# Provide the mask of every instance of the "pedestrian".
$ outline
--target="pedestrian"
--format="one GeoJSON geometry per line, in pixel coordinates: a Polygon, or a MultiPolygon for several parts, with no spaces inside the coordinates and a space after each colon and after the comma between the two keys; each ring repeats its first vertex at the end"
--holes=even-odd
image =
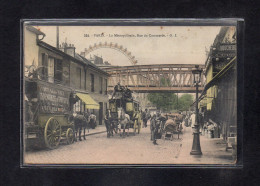
{"type": "Polygon", "coordinates": [[[143,123],[144,127],[146,128],[147,127],[147,123],[148,121],[151,117],[150,113],[146,108],[142,115],[143,123]]]}
{"type": "Polygon", "coordinates": [[[141,114],[139,110],[137,109],[138,110],[134,111],[133,120],[134,118],[134,133],[136,133],[136,128],[138,131],[138,135],[140,133],[141,125],[141,114]]]}
{"type": "Polygon", "coordinates": [[[95,129],[96,125],[96,117],[93,113],[93,111],[89,117],[89,123],[91,128],[94,129],[95,129]]]}
{"type": "Polygon", "coordinates": [[[145,127],[146,119],[146,115],[145,111],[142,111],[142,117],[143,123],[143,127],[145,127]]]}
{"type": "Polygon", "coordinates": [[[151,119],[150,124],[151,137],[151,141],[153,141],[154,135],[154,129],[156,125],[155,123],[156,121],[155,122],[156,116],[156,114],[154,114],[151,119]]]}
{"type": "Polygon", "coordinates": [[[151,122],[151,131],[152,129],[151,133],[152,139],[154,145],[158,145],[156,141],[156,140],[160,138],[161,131],[159,133],[159,130],[161,130],[161,124],[165,119],[164,116],[163,118],[158,110],[157,113],[153,120],[153,122],[151,122]]]}
{"type": "Polygon", "coordinates": [[[193,128],[195,125],[196,121],[196,117],[195,113],[192,113],[190,117],[191,121],[191,127],[193,128]]]}

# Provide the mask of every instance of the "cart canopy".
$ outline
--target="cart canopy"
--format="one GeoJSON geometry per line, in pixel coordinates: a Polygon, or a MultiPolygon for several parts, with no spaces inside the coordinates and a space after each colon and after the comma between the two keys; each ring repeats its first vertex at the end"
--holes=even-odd
{"type": "Polygon", "coordinates": [[[81,93],[76,93],[77,96],[86,104],[86,108],[89,109],[99,109],[100,107],[98,103],[93,99],[92,99],[90,95],[81,93]]]}

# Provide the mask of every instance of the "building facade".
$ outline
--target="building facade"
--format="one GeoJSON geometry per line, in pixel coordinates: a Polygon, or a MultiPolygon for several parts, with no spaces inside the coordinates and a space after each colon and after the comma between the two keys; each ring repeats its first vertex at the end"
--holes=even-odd
{"type": "Polygon", "coordinates": [[[205,74],[206,78],[206,85],[201,97],[199,106],[201,111],[205,112],[205,120],[212,123],[216,124],[219,131],[219,136],[213,136],[216,137],[221,137],[227,141],[232,141],[236,144],[237,130],[237,63],[236,52],[237,54],[236,46],[236,27],[222,27],[219,33],[215,39],[213,45],[212,45],[207,59],[205,64],[206,66],[205,74]]]}
{"type": "Polygon", "coordinates": [[[33,27],[29,26],[25,26],[24,31],[24,57],[25,77],[31,69],[37,70],[37,74],[38,78],[49,83],[65,86],[70,88],[76,93],[87,95],[84,99],[80,97],[79,101],[74,105],[73,112],[82,112],[87,111],[96,115],[98,124],[102,124],[106,109],[108,105],[107,84],[109,75],[104,71],[83,57],[76,53],[74,45],[70,44],[64,43],[57,48],[50,45],[42,41],[45,34],[33,27]],[[90,101],[94,103],[87,103],[90,101]]]}

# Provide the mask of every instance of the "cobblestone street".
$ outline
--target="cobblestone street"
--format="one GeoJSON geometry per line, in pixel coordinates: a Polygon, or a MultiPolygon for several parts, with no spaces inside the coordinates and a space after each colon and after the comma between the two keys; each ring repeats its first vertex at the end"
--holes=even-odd
{"type": "MultiPolygon", "coordinates": [[[[48,150],[44,149],[36,151],[29,151],[25,152],[24,156],[24,160],[25,164],[112,164],[110,163],[117,164],[172,164],[176,163],[181,147],[181,139],[177,140],[177,135],[173,135],[175,139],[173,141],[167,140],[157,140],[158,145],[153,145],[152,141],[150,141],[150,125],[146,128],[142,128],[141,133],[134,136],[132,132],[129,137],[121,138],[118,133],[113,137],[107,138],[105,133],[98,134],[87,136],[87,140],[82,141],[69,145],[61,145],[56,149],[52,150],[48,150]]],[[[182,138],[182,135],[179,137],[182,138]]],[[[130,128],[130,132],[132,131],[130,128]]]]}

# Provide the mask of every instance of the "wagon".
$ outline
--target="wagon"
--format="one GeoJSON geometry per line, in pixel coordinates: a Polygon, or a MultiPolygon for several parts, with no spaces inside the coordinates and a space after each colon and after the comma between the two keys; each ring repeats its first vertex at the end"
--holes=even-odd
{"type": "Polygon", "coordinates": [[[109,100],[109,107],[113,124],[117,127],[119,122],[118,119],[118,108],[122,108],[126,111],[124,112],[130,116],[130,120],[128,124],[128,127],[133,129],[134,133],[134,136],[136,133],[136,129],[140,134],[141,126],[140,124],[139,126],[137,120],[134,120],[134,113],[139,110],[139,102],[136,101],[132,99],[127,99],[123,100],[121,97],[117,97],[109,100]]]}
{"type": "Polygon", "coordinates": [[[181,124],[180,124],[173,119],[168,119],[165,124],[164,127],[164,139],[168,139],[173,140],[173,136],[174,134],[178,134],[178,140],[179,138],[179,134],[180,134],[182,129],[181,124]]]}
{"type": "Polygon", "coordinates": [[[65,140],[68,145],[74,142],[74,125],[72,121],[71,111],[73,107],[74,102],[73,91],[69,88],[61,85],[55,84],[50,83],[36,79],[25,78],[25,91],[24,98],[25,96],[24,104],[25,102],[24,117],[24,124],[25,144],[28,144],[29,142],[33,142],[33,144],[44,144],[47,148],[52,149],[57,148],[59,145],[61,140],[65,140]]]}
{"type": "Polygon", "coordinates": [[[129,100],[131,101],[126,102],[126,112],[130,117],[131,122],[129,124],[129,128],[132,128],[134,132],[134,136],[136,134],[136,130],[137,130],[139,135],[141,128],[141,124],[138,124],[138,120],[134,120],[135,112],[139,111],[139,102],[138,102],[134,100],[129,100]]]}

